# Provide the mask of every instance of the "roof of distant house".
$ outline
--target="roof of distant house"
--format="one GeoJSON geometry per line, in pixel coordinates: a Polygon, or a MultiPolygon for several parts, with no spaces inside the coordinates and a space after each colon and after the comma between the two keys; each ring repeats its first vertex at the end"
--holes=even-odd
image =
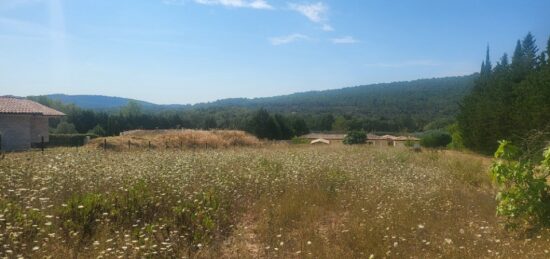
{"type": "Polygon", "coordinates": [[[48,107],[36,102],[26,99],[17,97],[9,96],[0,96],[0,114],[27,114],[31,115],[54,116],[64,116],[65,114],[61,112],[48,107]]]}
{"type": "Polygon", "coordinates": [[[302,138],[311,139],[318,139],[335,140],[342,140],[345,138],[346,134],[331,134],[315,133],[312,133],[302,136],[302,138]]]}
{"type": "Polygon", "coordinates": [[[309,143],[314,144],[322,143],[325,144],[330,144],[330,141],[325,139],[315,139],[317,140],[313,140],[309,143]]]}
{"type": "Polygon", "coordinates": [[[398,136],[388,135],[380,136],[372,134],[368,134],[367,137],[368,140],[383,140],[402,141],[419,141],[420,139],[410,136],[398,136]]]}

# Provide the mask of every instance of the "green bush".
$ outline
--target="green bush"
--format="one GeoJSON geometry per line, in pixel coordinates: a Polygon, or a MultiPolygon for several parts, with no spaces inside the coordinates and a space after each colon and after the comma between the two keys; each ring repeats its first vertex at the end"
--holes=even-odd
{"type": "Polygon", "coordinates": [[[507,217],[509,225],[514,227],[521,223],[546,225],[550,224],[550,186],[546,180],[550,175],[550,147],[548,147],[544,153],[544,158],[540,165],[532,163],[530,159],[520,157],[520,153],[518,149],[510,143],[506,141],[501,141],[498,149],[495,154],[495,161],[492,166],[491,170],[492,176],[500,189],[497,195],[497,199],[499,203],[497,209],[497,214],[507,217]]]}
{"type": "Polygon", "coordinates": [[[49,147],[70,146],[80,146],[84,145],[84,144],[86,137],[90,137],[90,139],[97,138],[98,136],[94,134],[50,134],[49,137],[49,141],[48,145],[49,147]]]}
{"type": "Polygon", "coordinates": [[[445,132],[435,132],[424,135],[421,139],[420,144],[425,147],[435,148],[440,147],[445,147],[450,143],[452,142],[452,138],[451,135],[445,132]]]}
{"type": "Polygon", "coordinates": [[[60,134],[74,134],[78,133],[76,129],[74,124],[66,122],[67,121],[61,121],[57,126],[55,130],[55,133],[60,134]]]}
{"type": "Polygon", "coordinates": [[[366,142],[367,138],[367,136],[365,132],[361,130],[362,131],[350,131],[346,136],[343,141],[343,143],[348,145],[359,144],[363,144],[366,142]]]}
{"type": "Polygon", "coordinates": [[[88,134],[91,134],[99,136],[106,136],[106,132],[99,124],[97,125],[92,129],[88,131],[88,134]]]}
{"type": "Polygon", "coordinates": [[[291,143],[294,144],[309,144],[310,142],[309,140],[305,138],[295,137],[293,139],[292,137],[291,143]]]}

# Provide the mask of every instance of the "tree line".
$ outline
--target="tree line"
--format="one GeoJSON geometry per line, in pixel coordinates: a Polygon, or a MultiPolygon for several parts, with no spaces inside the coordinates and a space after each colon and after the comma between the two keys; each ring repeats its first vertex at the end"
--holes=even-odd
{"type": "Polygon", "coordinates": [[[550,38],[547,43],[546,50],[539,51],[535,37],[529,32],[522,40],[518,40],[513,54],[510,61],[506,52],[493,67],[488,47],[485,59],[482,64],[480,73],[469,95],[465,97],[461,104],[460,112],[457,117],[459,135],[454,138],[461,138],[464,146],[475,151],[490,154],[496,150],[499,140],[509,140],[522,146],[527,150],[538,152],[545,146],[550,138],[550,64],[548,54],[550,50],[550,38]]]}
{"type": "Polygon", "coordinates": [[[202,129],[206,130],[215,129],[234,129],[247,131],[262,139],[283,140],[306,134],[311,131],[303,117],[296,115],[271,114],[265,109],[254,110],[239,108],[231,108],[227,109],[215,108],[179,111],[173,110],[158,112],[144,111],[139,103],[131,101],[125,106],[114,112],[96,111],[88,109],[83,109],[73,104],[66,104],[42,96],[29,98],[42,104],[64,112],[67,116],[57,119],[50,119],[50,126],[52,133],[65,134],[87,133],[102,136],[110,136],[119,135],[122,131],[137,129],[202,129]]]}

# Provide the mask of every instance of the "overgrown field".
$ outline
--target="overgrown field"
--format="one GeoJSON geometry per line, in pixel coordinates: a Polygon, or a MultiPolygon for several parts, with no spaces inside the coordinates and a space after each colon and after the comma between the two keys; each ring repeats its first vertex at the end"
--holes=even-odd
{"type": "Polygon", "coordinates": [[[484,158],[457,153],[427,151],[416,154],[405,149],[335,146],[292,146],[199,150],[142,150],[117,152],[88,149],[54,149],[45,151],[9,154],[0,162],[0,257],[41,257],[62,258],[70,255],[85,258],[141,257],[152,258],[188,257],[195,258],[284,258],[452,258],[515,257],[549,258],[550,236],[547,230],[511,232],[503,228],[495,214],[495,192],[487,175],[488,161],[484,158]]]}

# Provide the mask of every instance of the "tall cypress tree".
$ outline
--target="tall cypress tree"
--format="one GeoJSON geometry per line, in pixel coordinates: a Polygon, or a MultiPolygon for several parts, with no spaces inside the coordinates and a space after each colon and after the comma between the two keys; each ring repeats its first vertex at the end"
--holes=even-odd
{"type": "Polygon", "coordinates": [[[490,50],[488,45],[486,51],[485,65],[485,70],[484,72],[488,75],[490,74],[492,69],[492,65],[490,59],[490,50]]]}

